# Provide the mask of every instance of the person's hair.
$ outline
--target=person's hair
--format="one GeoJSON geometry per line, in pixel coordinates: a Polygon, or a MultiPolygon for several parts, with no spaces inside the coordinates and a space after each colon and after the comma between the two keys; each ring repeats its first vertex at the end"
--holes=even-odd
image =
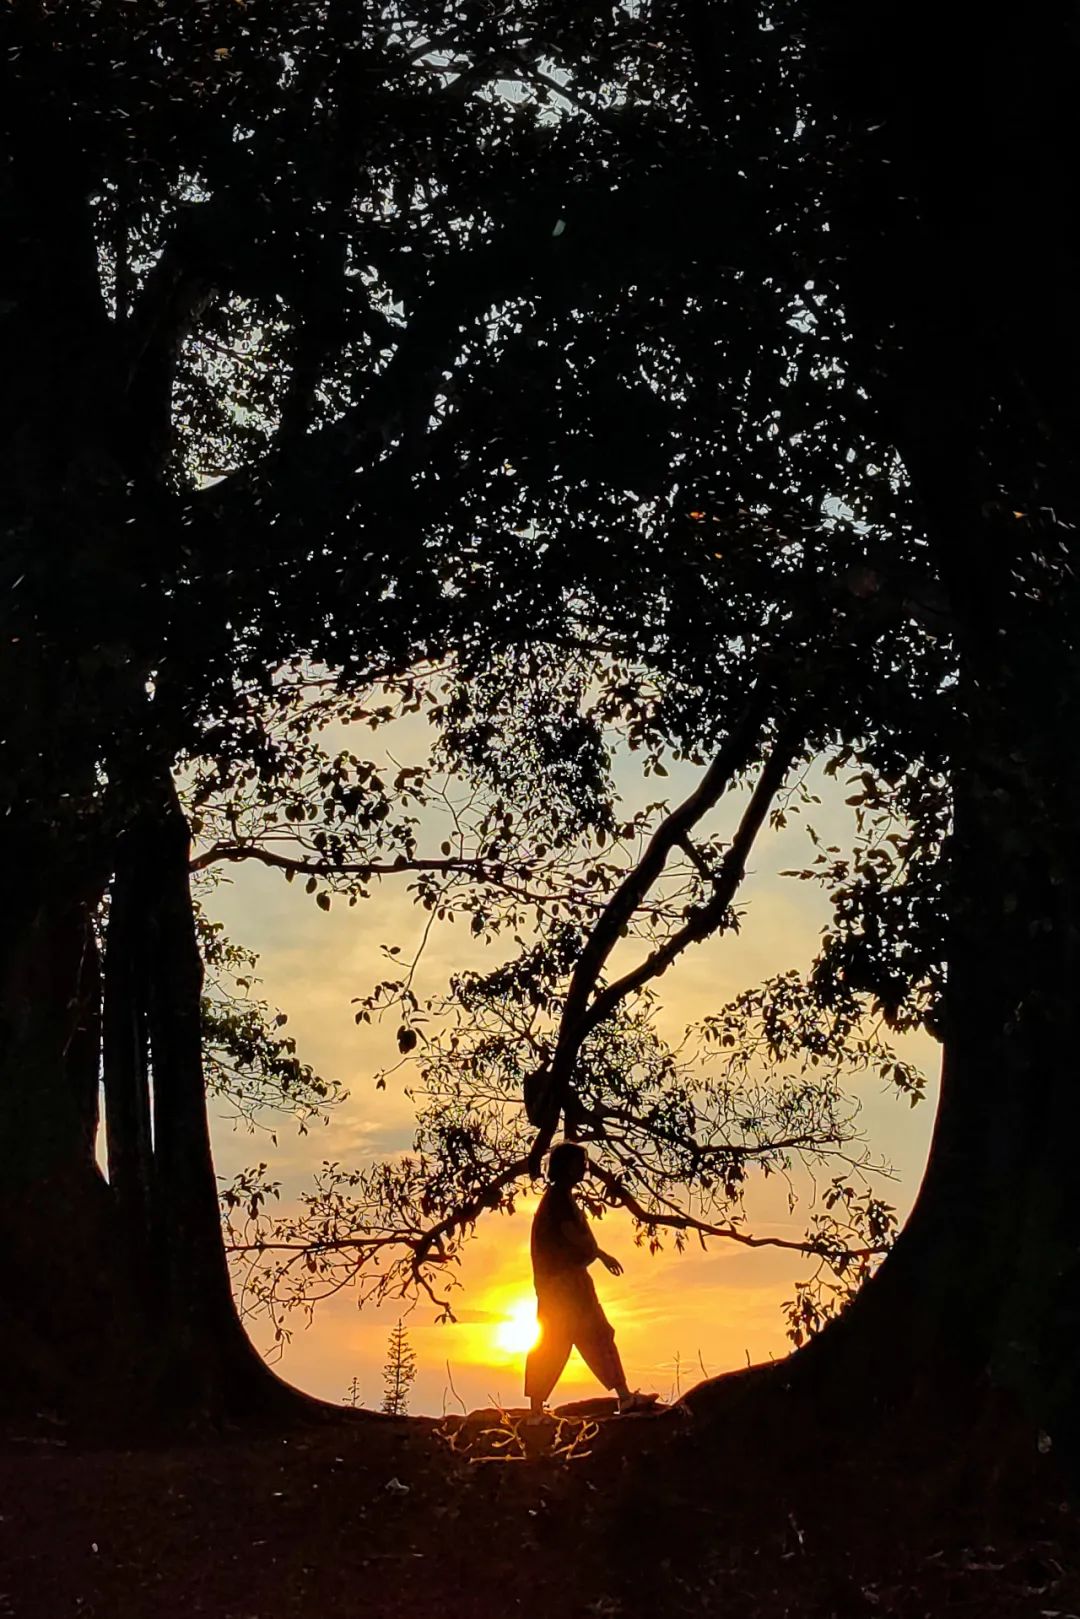
{"type": "Polygon", "coordinates": [[[579,1180],[584,1173],[587,1163],[587,1155],[583,1147],[573,1142],[561,1142],[553,1148],[548,1158],[548,1181],[553,1184],[560,1184],[574,1178],[579,1180]]]}

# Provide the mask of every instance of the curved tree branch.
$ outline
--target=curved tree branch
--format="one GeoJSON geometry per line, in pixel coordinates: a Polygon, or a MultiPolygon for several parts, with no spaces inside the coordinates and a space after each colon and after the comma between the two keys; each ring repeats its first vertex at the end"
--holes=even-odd
{"type": "MultiPolygon", "coordinates": [[[[751,1248],[772,1247],[816,1256],[822,1253],[822,1245],[813,1241],[753,1236],[732,1225],[715,1226],[691,1214],[674,1210],[668,1213],[650,1212],[629,1191],[618,1177],[592,1161],[588,1172],[605,1186],[611,1196],[646,1228],[662,1228],[695,1233],[702,1237],[723,1238],[751,1248]]],[[[888,1252],[888,1245],[846,1250],[854,1258],[869,1258],[888,1252]]]]}
{"type": "Polygon", "coordinates": [[[581,1021],[577,1048],[592,1029],[609,1016],[623,999],[666,971],[669,965],[690,945],[705,938],[721,928],[745,874],[746,863],[772,803],[796,757],[803,740],[804,726],[800,713],[783,729],[763,770],[717,876],[713,896],[692,914],[686,924],[635,968],[596,994],[581,1021]]]}
{"type": "Polygon", "coordinates": [[[743,714],[696,789],[658,826],[639,864],[615,890],[586,943],[573,974],[561,1018],[555,1053],[548,1070],[535,1078],[527,1100],[528,1117],[539,1130],[530,1155],[530,1166],[535,1176],[566,1107],[574,1065],[584,1039],[629,994],[663,971],[688,945],[709,935],[721,926],[745,873],[746,861],[771,804],[803,741],[807,716],[804,703],[784,722],[717,877],[715,892],[676,934],[635,969],[600,993],[594,991],[606,961],[651,887],[659,879],[674,848],[684,848],[692,828],[714,807],[751,758],[777,694],[773,683],[760,681],[743,714]]]}
{"type": "MultiPolygon", "coordinates": [[[[451,857],[411,858],[401,856],[390,862],[343,862],[297,858],[280,854],[258,845],[241,843],[229,844],[218,842],[191,860],[189,870],[197,872],[222,862],[235,863],[253,860],[270,867],[299,875],[326,876],[356,876],[362,879],[379,876],[397,875],[409,871],[455,873],[496,879],[496,870],[483,861],[451,857]]],[[[500,869],[505,872],[505,862],[500,869]]]]}

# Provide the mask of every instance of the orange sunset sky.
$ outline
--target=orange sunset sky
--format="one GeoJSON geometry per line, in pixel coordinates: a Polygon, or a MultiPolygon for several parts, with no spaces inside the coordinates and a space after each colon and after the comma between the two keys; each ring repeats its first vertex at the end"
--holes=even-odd
{"type": "MultiPolygon", "coordinates": [[[[278,1147],[217,1115],[213,1123],[218,1172],[227,1179],[243,1166],[266,1159],[287,1200],[326,1158],[352,1166],[409,1147],[412,1119],[400,1074],[377,1092],[372,1076],[394,1060],[395,1017],[375,1028],[354,1025],[352,1001],[381,977],[380,943],[415,944],[424,920],[406,893],[406,878],[385,880],[368,903],[321,912],[297,885],[286,885],[279,874],[253,864],[238,869],[203,902],[235,940],[260,951],[261,995],[288,1012],[301,1057],[348,1087],[349,1097],[327,1124],[301,1137],[288,1122],[278,1131],[278,1147]]],[[[456,1296],[457,1324],[436,1325],[431,1305],[359,1310],[347,1292],[319,1308],[310,1327],[298,1315],[278,1370],[290,1381],[326,1399],[341,1400],[355,1375],[364,1405],[380,1404],[387,1332],[404,1308],[419,1366],[410,1409],[431,1414],[457,1408],[450,1385],[469,1408],[493,1402],[520,1403],[524,1354],[519,1344],[533,1304],[528,1256],[529,1217],[537,1199],[527,1198],[513,1218],[490,1216],[481,1223],[460,1276],[465,1286],[456,1296]]],[[[709,1374],[788,1352],[780,1306],[806,1268],[797,1255],[724,1243],[653,1257],[635,1246],[630,1219],[609,1214],[600,1241],[626,1264],[621,1279],[598,1270],[597,1286],[617,1333],[631,1385],[669,1393],[709,1374]]],[[[768,974],[811,961],[828,906],[818,887],[778,875],[784,868],[807,865],[810,851],[803,820],[795,816],[785,830],[761,836],[744,889],[741,934],[711,941],[684,956],[662,981],[662,1027],[670,1036],[768,974]]],[[[923,1173],[936,1099],[937,1049],[921,1035],[899,1045],[929,1076],[927,1099],[914,1109],[875,1079],[852,1078],[868,1147],[891,1160],[898,1176],[886,1193],[905,1216],[923,1173]]],[[[496,962],[459,924],[433,931],[416,986],[421,996],[442,986],[453,969],[496,962]]],[[[754,1232],[798,1237],[805,1227],[807,1202],[788,1215],[786,1185],[775,1179],[746,1200],[754,1232]]],[[[822,800],[811,820],[828,841],[845,842],[851,825],[843,783],[813,780],[822,800]]],[[[557,1391],[556,1401],[600,1392],[575,1354],[557,1391]]],[[[640,783],[627,761],[616,772],[628,806],[660,796],[658,782],[640,783]]],[[[674,765],[663,789],[672,804],[694,785],[698,772],[674,765]]],[[[723,832],[737,816],[738,803],[719,807],[707,829],[723,832]]],[[[423,734],[410,727],[414,758],[422,758],[423,734]]],[[[402,761],[402,735],[385,744],[402,761]]]]}

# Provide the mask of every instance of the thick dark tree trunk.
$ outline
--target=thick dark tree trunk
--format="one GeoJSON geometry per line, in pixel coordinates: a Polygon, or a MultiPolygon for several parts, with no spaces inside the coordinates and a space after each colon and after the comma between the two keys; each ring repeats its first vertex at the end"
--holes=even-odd
{"type": "Polygon", "coordinates": [[[87,1069],[94,1032],[93,982],[96,976],[96,953],[92,932],[92,904],[87,898],[52,883],[43,875],[36,904],[11,906],[5,915],[12,929],[4,951],[6,970],[0,993],[5,1079],[3,1131],[16,1131],[23,1146],[9,1172],[19,1182],[65,1173],[86,1162],[96,1104],[96,1073],[91,1084],[87,1069]],[[20,1115],[20,1099],[30,1105],[20,1115]]]}
{"type": "Polygon", "coordinates": [[[154,1423],[225,1422],[264,1416],[294,1416],[317,1409],[271,1373],[248,1340],[235,1311],[223,1245],[202,1072],[200,1015],[202,975],[189,887],[189,831],[168,773],[145,796],[120,847],[110,901],[103,973],[94,928],[100,888],[61,887],[61,873],[19,914],[14,891],[0,1004],[3,1151],[0,1157],[0,1237],[9,1279],[0,1323],[0,1417],[21,1425],[45,1412],[98,1432],[154,1423]],[[99,1074],[104,1073],[109,1181],[95,1161],[99,1074]]]}
{"type": "Polygon", "coordinates": [[[1080,984],[1077,973],[1080,868],[1074,848],[1076,773],[1068,762],[1052,773],[1038,678],[971,691],[970,718],[978,731],[974,765],[955,782],[955,827],[950,854],[950,934],[941,1095],[927,1169],[914,1209],[881,1271],[840,1318],[778,1372],[789,1388],[824,1398],[862,1423],[873,1408],[894,1409],[909,1402],[954,1406],[991,1388],[1009,1392],[1048,1435],[1080,1481],[1080,1399],[1076,1347],[1080,1318],[1080,1232],[1074,1207],[1075,1145],[1080,1136],[1080,984]],[[1033,696],[1014,701],[1017,683],[1033,696]]]}
{"type": "Polygon", "coordinates": [[[77,971],[77,997],[66,1059],[70,1082],[81,1123],[84,1154],[90,1158],[95,1154],[100,1114],[99,1102],[102,1067],[102,979],[100,954],[94,917],[88,914],[83,929],[81,955],[77,971]]]}
{"type": "Polygon", "coordinates": [[[170,777],[165,776],[152,802],[142,838],[147,925],[148,999],[153,1086],[154,1186],[160,1240],[156,1255],[164,1299],[162,1358],[171,1406],[196,1414],[228,1416],[286,1401],[293,1393],[269,1372],[242,1329],[235,1310],[223,1240],[208,1123],[202,1057],[201,1009],[203,969],[196,933],[189,878],[190,833],[170,777]]]}
{"type": "Polygon", "coordinates": [[[1075,846],[1080,790],[1072,743],[1080,721],[1076,674],[1076,595],[1065,552],[1068,529],[1036,514],[1043,501],[1072,522],[1080,509],[1076,463],[1076,236],[1064,200],[1072,191],[1068,137],[1080,56],[1068,9],[1048,0],[1030,14],[891,5],[879,16],[839,0],[816,13],[808,91],[818,127],[838,137],[829,151],[832,266],[853,339],[847,363],[877,405],[885,435],[899,448],[923,511],[939,578],[947,596],[961,672],[953,703],[957,736],[941,1103],[924,1183],[895,1251],[846,1315],[789,1365],[794,1381],[824,1379],[900,1401],[938,1381],[956,1389],[987,1380],[1016,1392],[1039,1422],[1077,1455],[1076,1337],[1080,1254],[1070,1196],[1080,1113],[1077,947],[1080,871],[1075,846]],[[1023,216],[1044,221],[1037,251],[1004,223],[1023,216]]]}
{"type": "Polygon", "coordinates": [[[133,1256],[138,1271],[149,1257],[151,1226],[152,1148],[146,1005],[146,926],[137,866],[130,853],[130,840],[125,840],[110,895],[104,981],[103,1047],[108,1177],[120,1221],[131,1236],[133,1256]]]}
{"type": "Polygon", "coordinates": [[[169,777],[159,678],[155,706],[146,701],[147,673],[160,662],[167,598],[168,505],[157,482],[165,452],[155,437],[180,327],[162,333],[156,400],[133,400],[124,322],[105,306],[90,196],[102,185],[102,172],[70,114],[64,67],[38,10],[25,9],[0,96],[0,221],[9,250],[0,256],[0,611],[0,803],[6,839],[0,967],[0,1247],[6,1271],[0,1319],[0,1407],[22,1419],[44,1408],[97,1425],[147,1412],[228,1415],[261,1398],[297,1399],[266,1370],[239,1326],[231,1301],[209,1147],[199,1045],[200,970],[187,887],[187,834],[169,777]],[[97,1102],[103,1053],[109,1179],[96,1164],[97,1102]],[[103,975],[92,927],[112,878],[103,975]]]}
{"type": "Polygon", "coordinates": [[[0,1315],[0,1360],[4,1365],[0,1402],[6,1409],[69,1406],[83,1381],[107,1370],[109,1326],[117,1301],[110,1278],[112,1235],[108,1190],[94,1161],[98,1083],[97,995],[99,978],[93,924],[96,901],[90,878],[63,889],[58,874],[35,874],[37,904],[9,906],[2,995],[0,1073],[0,1245],[6,1262],[5,1303],[0,1315]]]}

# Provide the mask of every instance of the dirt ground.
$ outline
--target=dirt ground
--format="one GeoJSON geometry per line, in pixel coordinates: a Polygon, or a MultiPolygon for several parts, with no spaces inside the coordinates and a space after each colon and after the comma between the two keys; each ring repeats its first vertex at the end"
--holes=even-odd
{"type": "Polygon", "coordinates": [[[323,1423],[285,1433],[225,1436],[124,1449],[76,1448],[55,1428],[11,1437],[0,1455],[0,1616],[4,1619],[295,1619],[513,1619],[646,1619],[863,1619],[1028,1619],[1080,1619],[1080,1520],[1058,1477],[1054,1458],[1024,1423],[991,1407],[959,1418],[860,1422],[858,1413],[785,1408],[781,1393],[633,1419],[609,1419],[602,1405],[536,1431],[494,1411],[444,1423],[373,1418],[323,1423]]]}

